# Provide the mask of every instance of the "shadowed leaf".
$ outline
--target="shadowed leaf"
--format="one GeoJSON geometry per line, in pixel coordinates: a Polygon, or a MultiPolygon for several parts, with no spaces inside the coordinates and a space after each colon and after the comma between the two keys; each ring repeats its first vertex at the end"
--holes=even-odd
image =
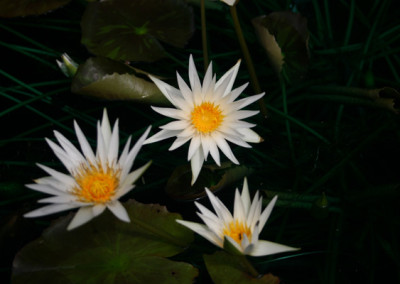
{"type": "Polygon", "coordinates": [[[191,8],[183,0],[159,0],[155,1],[139,0],[112,0],[93,3],[89,3],[83,16],[81,24],[82,28],[82,43],[94,54],[104,56],[112,59],[134,61],[146,61],[151,62],[159,59],[165,56],[164,49],[160,42],[163,42],[176,47],[183,47],[191,36],[194,31],[193,17],[191,8]]]}
{"type": "Polygon", "coordinates": [[[140,76],[146,77],[145,72],[131,68],[124,64],[105,58],[98,57],[96,58],[89,58],[85,63],[80,65],[76,74],[73,79],[71,88],[74,93],[91,96],[103,99],[112,100],[131,100],[145,103],[166,105],[170,103],[168,101],[155,84],[139,77],[140,76]]]}
{"type": "Polygon", "coordinates": [[[65,5],[72,0],[2,0],[0,3],[0,17],[8,18],[33,15],[38,15],[46,13],[59,8],[65,5]]]}
{"type": "Polygon", "coordinates": [[[274,12],[266,16],[261,16],[253,19],[252,23],[257,33],[260,42],[266,52],[271,63],[277,74],[285,76],[290,82],[302,79],[306,73],[309,59],[309,52],[308,45],[309,35],[307,27],[307,19],[303,17],[299,14],[287,11],[281,12],[274,12]]]}
{"type": "Polygon", "coordinates": [[[227,253],[223,251],[218,251],[212,255],[204,255],[203,257],[208,271],[214,283],[249,283],[272,284],[279,284],[280,282],[279,278],[271,274],[260,275],[256,277],[252,276],[246,263],[245,256],[232,255],[227,253]]]}
{"type": "Polygon", "coordinates": [[[197,269],[186,263],[172,261],[163,257],[170,257],[182,251],[193,239],[193,233],[177,223],[175,219],[181,219],[179,214],[169,213],[165,207],[153,204],[147,205],[131,200],[125,204],[132,223],[123,223],[107,211],[87,224],[72,231],[67,231],[66,228],[71,219],[73,214],[59,220],[47,229],[40,238],[27,245],[17,254],[13,264],[13,283],[78,283],[191,283],[197,275],[197,269]]]}

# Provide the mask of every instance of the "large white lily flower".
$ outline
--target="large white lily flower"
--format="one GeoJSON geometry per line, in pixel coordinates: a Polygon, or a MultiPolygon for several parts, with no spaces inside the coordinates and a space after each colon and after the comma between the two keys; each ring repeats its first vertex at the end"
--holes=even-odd
{"type": "Polygon", "coordinates": [[[246,177],[244,180],[242,194],[236,188],[233,217],[226,207],[211,191],[206,188],[206,192],[215,211],[216,215],[202,205],[196,202],[195,203],[200,212],[197,213],[206,225],[188,221],[180,220],[176,221],[197,233],[219,247],[224,248],[224,241],[228,241],[232,245],[242,254],[254,256],[264,256],[284,252],[298,250],[298,248],[294,248],[276,243],[263,240],[259,240],[259,235],[268,219],[278,197],[274,197],[261,214],[262,202],[262,197],[259,197],[259,192],[257,191],[251,203],[246,177]]]}
{"type": "Polygon", "coordinates": [[[218,147],[234,164],[240,164],[232,152],[227,142],[228,141],[243,147],[252,148],[247,142],[258,143],[262,141],[261,137],[249,128],[256,126],[241,120],[255,115],[260,111],[240,110],[248,105],[261,98],[264,93],[247,97],[237,101],[235,100],[243,91],[247,87],[247,83],[233,90],[232,87],[238,72],[240,61],[234,66],[216,82],[216,76],[212,74],[212,64],[209,65],[202,85],[191,55],[189,65],[189,72],[190,88],[177,72],[177,78],[179,90],[150,75],[150,77],[166,97],[176,108],[151,107],[158,113],[177,120],[160,127],[162,130],[146,140],[143,144],[152,143],[172,137],[178,137],[168,150],[173,150],[181,146],[190,140],[188,158],[191,162],[192,174],[192,186],[196,180],[204,162],[210,153],[216,164],[220,166],[220,157],[218,147]]]}
{"type": "Polygon", "coordinates": [[[71,230],[89,221],[100,214],[107,208],[119,219],[126,222],[131,222],[124,206],[117,200],[134,188],[134,183],[145,171],[150,166],[151,161],[133,172],[129,172],[139,151],[151,128],[150,126],[130,150],[130,137],[118,159],[119,145],[119,136],[118,119],[115,123],[112,130],[110,125],[106,110],[104,110],[102,121],[97,123],[97,150],[95,154],[77,123],[74,120],[74,127],[81,149],[82,153],[63,135],[56,131],[54,133],[59,145],[46,138],[47,142],[55,154],[68,170],[69,174],[64,174],[41,164],[37,165],[50,175],[36,180],[34,184],[25,185],[31,189],[53,195],[52,197],[41,199],[38,203],[53,203],[23,215],[27,217],[38,217],[80,207],[67,229],[71,230]]]}

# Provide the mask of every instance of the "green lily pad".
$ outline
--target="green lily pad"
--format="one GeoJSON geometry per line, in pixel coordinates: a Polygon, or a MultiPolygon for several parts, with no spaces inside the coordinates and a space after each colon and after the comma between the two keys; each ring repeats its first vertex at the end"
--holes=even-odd
{"type": "Polygon", "coordinates": [[[71,89],[73,93],[96,97],[101,99],[114,100],[130,100],[145,103],[161,105],[169,105],[168,101],[153,82],[146,80],[139,76],[147,77],[146,72],[132,68],[122,63],[109,59],[100,57],[90,58],[84,63],[80,65],[73,79],[71,89]]]}
{"type": "Polygon", "coordinates": [[[258,17],[252,20],[254,26],[261,44],[265,50],[272,65],[279,76],[283,75],[290,83],[304,78],[306,72],[308,67],[309,57],[309,49],[308,47],[309,35],[307,27],[307,19],[299,14],[288,11],[274,12],[268,15],[258,17]]]}
{"type": "Polygon", "coordinates": [[[166,188],[166,192],[172,199],[184,201],[195,200],[206,196],[205,187],[209,188],[212,192],[216,192],[225,188],[231,185],[247,176],[253,172],[253,169],[243,166],[236,166],[229,162],[223,162],[219,168],[217,165],[204,165],[197,180],[193,186],[191,186],[191,168],[189,164],[187,165],[177,167],[168,180],[166,188]]]}
{"type": "Polygon", "coordinates": [[[89,3],[82,18],[81,24],[82,28],[82,43],[94,54],[99,55],[118,60],[154,62],[166,55],[160,41],[176,47],[184,47],[194,31],[194,23],[192,9],[182,0],[160,0],[156,1],[140,0],[111,0],[92,3],[89,3]]]}
{"type": "Polygon", "coordinates": [[[248,283],[271,284],[280,284],[280,279],[272,274],[258,275],[252,275],[255,271],[250,271],[248,261],[245,256],[241,255],[234,255],[227,253],[223,251],[218,251],[212,255],[204,255],[203,257],[208,271],[214,283],[248,283]]]}
{"type": "Polygon", "coordinates": [[[8,18],[43,14],[59,8],[65,5],[72,0],[0,0],[0,17],[8,18]]]}
{"type": "Polygon", "coordinates": [[[179,214],[169,213],[164,206],[153,204],[145,205],[132,200],[125,204],[132,223],[124,223],[107,211],[87,224],[72,231],[67,231],[66,228],[72,217],[72,213],[56,222],[47,229],[40,238],[25,246],[14,258],[12,283],[174,283],[192,283],[198,272],[192,265],[186,263],[172,261],[166,258],[177,254],[185,249],[193,239],[193,233],[179,224],[174,220],[182,218],[179,214]]]}

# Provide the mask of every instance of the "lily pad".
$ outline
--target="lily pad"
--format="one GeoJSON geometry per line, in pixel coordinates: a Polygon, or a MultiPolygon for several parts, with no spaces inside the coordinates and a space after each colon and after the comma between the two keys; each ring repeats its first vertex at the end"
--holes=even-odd
{"type": "Polygon", "coordinates": [[[169,102],[154,83],[140,77],[147,77],[146,72],[136,69],[131,68],[127,65],[113,60],[101,57],[90,58],[84,63],[80,65],[73,79],[71,89],[73,93],[81,94],[109,100],[130,100],[145,103],[161,105],[168,105],[169,102]]]}
{"type": "Polygon", "coordinates": [[[59,8],[65,5],[72,0],[2,0],[0,3],[0,17],[8,18],[33,15],[38,15],[46,13],[59,8]]]}
{"type": "Polygon", "coordinates": [[[212,255],[204,255],[203,257],[208,271],[214,283],[241,283],[278,284],[280,283],[280,279],[272,274],[258,275],[253,275],[249,268],[248,261],[245,256],[241,255],[232,255],[223,251],[218,251],[212,255]]]}
{"type": "Polygon", "coordinates": [[[299,14],[288,11],[276,12],[255,18],[252,21],[258,36],[259,41],[265,50],[272,65],[279,76],[284,76],[290,82],[303,79],[307,70],[309,59],[309,49],[308,47],[309,35],[307,27],[307,19],[299,14]]]}
{"type": "Polygon", "coordinates": [[[82,28],[82,43],[94,54],[99,55],[118,60],[153,62],[165,56],[164,48],[162,47],[161,42],[180,48],[184,47],[187,42],[194,32],[194,23],[192,9],[182,0],[158,0],[154,1],[142,0],[111,0],[92,3],[89,3],[82,18],[81,24],[82,28]]]}
{"type": "Polygon", "coordinates": [[[216,192],[233,184],[237,181],[242,179],[252,173],[253,169],[243,166],[236,166],[229,162],[221,163],[221,167],[214,165],[204,165],[195,184],[191,187],[191,170],[190,165],[179,166],[174,171],[168,181],[166,188],[166,193],[172,198],[176,200],[194,200],[202,198],[206,196],[205,187],[209,188],[212,192],[216,192]]]}
{"type": "Polygon", "coordinates": [[[72,217],[72,213],[56,222],[47,229],[40,238],[27,245],[16,255],[13,265],[13,283],[132,283],[192,283],[198,272],[192,265],[186,263],[172,261],[166,258],[177,254],[185,249],[193,239],[193,235],[191,231],[176,223],[175,219],[181,219],[180,214],[170,213],[163,206],[151,204],[147,205],[132,201],[128,201],[125,206],[131,219],[131,223],[124,223],[117,219],[109,212],[105,212],[87,224],[72,231],[67,231],[66,228],[72,217]]]}

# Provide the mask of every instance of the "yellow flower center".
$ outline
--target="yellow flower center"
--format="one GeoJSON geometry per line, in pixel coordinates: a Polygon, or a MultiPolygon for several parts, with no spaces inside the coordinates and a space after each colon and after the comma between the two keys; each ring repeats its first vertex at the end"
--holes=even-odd
{"type": "Polygon", "coordinates": [[[119,184],[119,178],[120,170],[116,170],[112,168],[108,168],[105,172],[100,165],[98,165],[98,169],[92,166],[83,166],[80,171],[75,177],[78,186],[73,189],[73,193],[77,196],[79,201],[83,202],[94,203],[105,203],[111,200],[114,195],[119,184]]]}
{"type": "Polygon", "coordinates": [[[195,107],[191,114],[191,119],[193,124],[197,130],[203,133],[208,133],[213,131],[218,128],[221,124],[223,120],[224,116],[218,105],[216,107],[213,103],[207,102],[203,102],[202,104],[195,107]]]}
{"type": "Polygon", "coordinates": [[[239,244],[241,244],[241,243],[243,239],[243,236],[245,233],[250,242],[251,241],[252,233],[249,227],[242,223],[237,221],[232,221],[230,224],[223,229],[223,233],[225,236],[229,236],[239,244]]]}

